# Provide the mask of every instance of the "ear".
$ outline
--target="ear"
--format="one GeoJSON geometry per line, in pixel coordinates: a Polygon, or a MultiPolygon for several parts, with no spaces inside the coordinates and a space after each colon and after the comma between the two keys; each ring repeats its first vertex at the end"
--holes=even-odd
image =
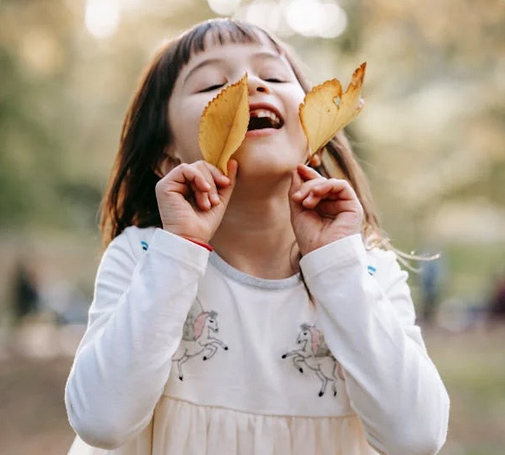
{"type": "Polygon", "coordinates": [[[181,159],[177,155],[171,148],[166,148],[160,157],[153,169],[154,172],[158,177],[163,178],[167,174],[174,168],[181,163],[181,159]]]}

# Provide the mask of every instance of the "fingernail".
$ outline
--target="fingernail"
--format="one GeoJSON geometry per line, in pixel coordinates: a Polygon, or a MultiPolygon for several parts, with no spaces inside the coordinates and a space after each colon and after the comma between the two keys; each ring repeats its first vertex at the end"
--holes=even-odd
{"type": "Polygon", "coordinates": [[[210,196],[211,202],[214,204],[218,204],[220,202],[220,198],[219,197],[216,193],[212,193],[210,196]]]}

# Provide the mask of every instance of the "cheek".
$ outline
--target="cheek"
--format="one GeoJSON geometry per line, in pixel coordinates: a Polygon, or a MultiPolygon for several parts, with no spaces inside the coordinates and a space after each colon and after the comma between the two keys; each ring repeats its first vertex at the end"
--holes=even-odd
{"type": "Polygon", "coordinates": [[[303,101],[303,96],[301,96],[300,99],[294,99],[290,107],[290,123],[295,133],[296,132],[298,136],[300,132],[304,135],[302,126],[301,121],[299,115],[299,107],[300,105],[303,101]]]}
{"type": "Polygon", "coordinates": [[[304,101],[305,93],[301,89],[295,98],[294,96],[292,104],[290,111],[291,113],[291,136],[293,141],[299,149],[301,154],[306,155],[308,142],[300,120],[299,113],[299,105],[304,101]]]}
{"type": "Polygon", "coordinates": [[[300,89],[290,93],[288,104],[290,119],[294,124],[300,123],[299,118],[299,108],[300,104],[304,101],[305,94],[301,88],[300,89]]]}
{"type": "Polygon", "coordinates": [[[184,105],[180,105],[169,108],[169,125],[172,136],[172,141],[175,151],[184,162],[192,162],[201,159],[198,137],[199,135],[199,126],[202,108],[198,106],[184,105]]]}

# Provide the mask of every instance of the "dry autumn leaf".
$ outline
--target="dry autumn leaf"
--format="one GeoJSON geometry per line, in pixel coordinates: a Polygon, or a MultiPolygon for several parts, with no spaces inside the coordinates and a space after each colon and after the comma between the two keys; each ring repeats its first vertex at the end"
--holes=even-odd
{"type": "Polygon", "coordinates": [[[340,82],[336,79],[329,80],[313,88],[305,97],[304,102],[300,105],[299,112],[300,120],[309,144],[311,156],[322,148],[334,137],[336,133],[350,123],[359,114],[363,107],[360,96],[366,66],[364,62],[360,67],[355,70],[347,90],[343,94],[340,82]]]}
{"type": "Polygon", "coordinates": [[[204,159],[218,168],[227,175],[227,164],[230,158],[239,147],[246,135],[249,121],[249,107],[247,77],[247,73],[241,80],[227,87],[211,100],[202,113],[199,132],[199,144],[204,159]]]}

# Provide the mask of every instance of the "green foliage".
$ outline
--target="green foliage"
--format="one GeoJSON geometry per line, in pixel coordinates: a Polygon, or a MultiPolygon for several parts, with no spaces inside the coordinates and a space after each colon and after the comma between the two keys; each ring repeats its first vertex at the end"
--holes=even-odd
{"type": "MultiPolygon", "coordinates": [[[[364,88],[367,105],[362,115],[350,128],[353,143],[372,181],[374,191],[386,229],[402,242],[413,240],[415,250],[422,246],[436,213],[444,211],[447,203],[482,198],[505,214],[505,157],[503,151],[505,124],[503,62],[496,57],[496,50],[503,47],[505,40],[502,24],[505,14],[502,2],[492,0],[486,9],[468,0],[429,1],[417,4],[388,1],[379,3],[345,0],[340,3],[348,15],[348,29],[339,38],[331,40],[293,36],[286,37],[305,63],[314,82],[333,77],[343,78],[363,60],[369,63],[364,88]]],[[[135,2],[124,2],[119,27],[111,37],[101,39],[92,36],[85,27],[85,0],[3,1],[0,6],[0,228],[32,225],[71,228],[94,225],[99,202],[115,152],[125,111],[143,67],[161,43],[194,23],[211,17],[212,13],[205,0],[154,0],[144,6],[131,9],[135,2]]],[[[256,0],[243,1],[247,6],[256,0]]]]}

